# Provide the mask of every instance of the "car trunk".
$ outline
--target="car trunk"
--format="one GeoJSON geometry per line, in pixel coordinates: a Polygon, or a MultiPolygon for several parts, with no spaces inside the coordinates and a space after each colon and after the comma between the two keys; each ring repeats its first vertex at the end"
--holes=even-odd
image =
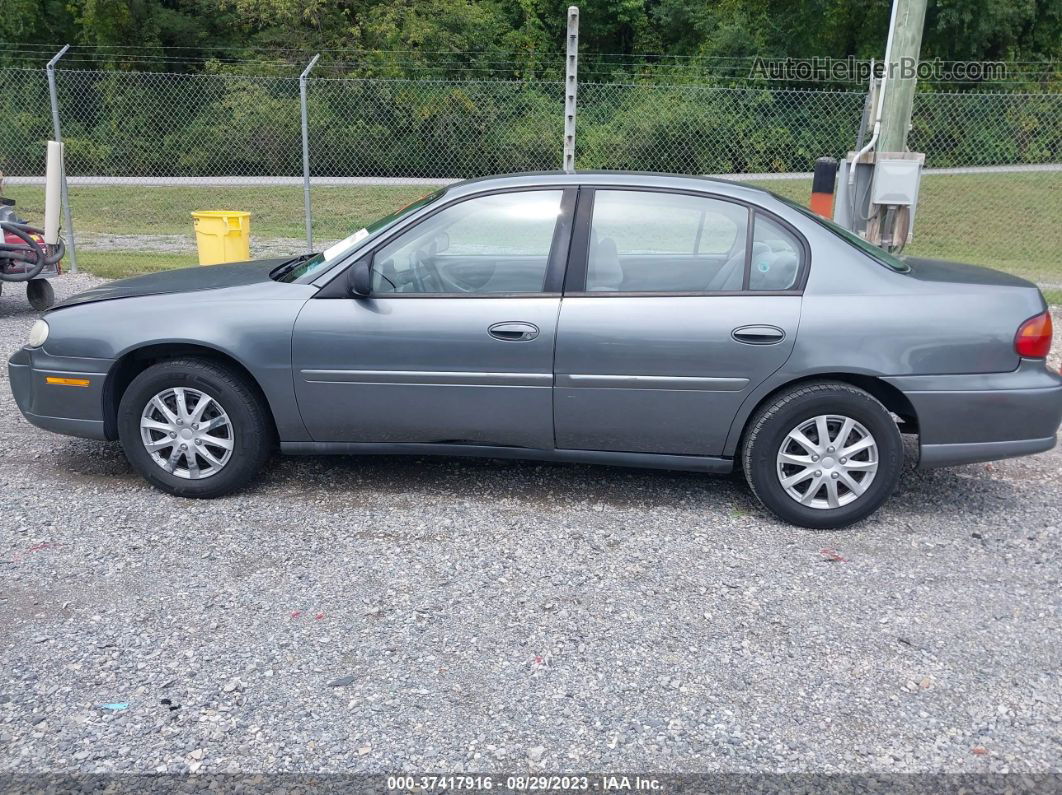
{"type": "Polygon", "coordinates": [[[910,275],[915,279],[928,282],[946,282],[956,284],[1016,287],[1028,288],[1039,291],[1035,284],[1022,278],[986,267],[941,260],[908,257],[903,259],[911,268],[910,275]]]}

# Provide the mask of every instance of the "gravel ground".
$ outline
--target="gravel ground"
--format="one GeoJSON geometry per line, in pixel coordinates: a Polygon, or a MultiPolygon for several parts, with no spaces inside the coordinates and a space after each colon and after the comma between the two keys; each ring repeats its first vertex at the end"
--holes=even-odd
{"type": "MultiPolygon", "coordinates": [[[[898,493],[876,516],[851,530],[823,533],[784,526],[758,509],[739,480],[690,474],[511,462],[348,458],[281,459],[246,493],[212,502],[183,501],[154,491],[131,471],[117,446],[51,435],[22,420],[4,382],[0,391],[0,771],[528,771],[1060,771],[1062,712],[1059,579],[1062,560],[1062,453],[955,469],[906,473],[898,493]]],[[[0,336],[8,353],[18,347],[34,317],[16,286],[0,299],[0,336]]],[[[60,295],[86,288],[91,278],[65,276],[55,284],[60,295]]]]}

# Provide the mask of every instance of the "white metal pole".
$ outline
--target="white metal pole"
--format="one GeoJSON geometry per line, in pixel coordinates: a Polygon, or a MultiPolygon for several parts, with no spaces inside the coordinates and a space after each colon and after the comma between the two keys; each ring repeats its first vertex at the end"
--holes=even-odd
{"type": "Polygon", "coordinates": [[[575,172],[575,142],[576,130],[578,50],[579,10],[578,6],[569,6],[567,15],[565,100],[563,167],[565,172],[570,173],[575,172]]]}
{"type": "MultiPolygon", "coordinates": [[[[75,241],[71,210],[68,195],[68,186],[65,168],[65,159],[63,157],[61,183],[61,197],[64,215],[65,235],[66,250],[70,260],[70,270],[73,274],[78,272],[75,241]]],[[[69,49],[71,45],[64,45],[60,51],[49,61],[46,67],[52,113],[54,140],[58,143],[62,142],[55,73],[55,65],[69,49]]]]}
{"type": "Polygon", "coordinates": [[[307,95],[307,81],[309,73],[313,69],[319,58],[320,54],[315,54],[299,78],[300,88],[302,145],[304,188],[304,205],[307,252],[313,253],[312,211],[311,200],[308,118],[307,95]]]}

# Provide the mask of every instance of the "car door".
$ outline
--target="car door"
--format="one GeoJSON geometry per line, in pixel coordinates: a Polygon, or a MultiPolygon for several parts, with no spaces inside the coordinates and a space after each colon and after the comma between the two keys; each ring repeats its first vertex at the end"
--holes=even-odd
{"type": "Polygon", "coordinates": [[[576,225],[557,336],[554,403],[557,448],[698,455],[720,455],[732,420],[743,399],[788,358],[795,340],[801,307],[801,288],[809,261],[806,243],[789,225],[747,204],[720,197],[671,191],[585,188],[580,193],[576,225]]]}
{"type": "Polygon", "coordinates": [[[321,292],[341,297],[311,299],[300,314],[293,332],[293,363],[296,394],[307,429],[315,441],[413,443],[460,443],[549,448],[553,446],[552,390],[554,341],[575,190],[556,189],[499,191],[458,199],[383,240],[372,252],[372,294],[361,299],[333,289],[321,292]]]}

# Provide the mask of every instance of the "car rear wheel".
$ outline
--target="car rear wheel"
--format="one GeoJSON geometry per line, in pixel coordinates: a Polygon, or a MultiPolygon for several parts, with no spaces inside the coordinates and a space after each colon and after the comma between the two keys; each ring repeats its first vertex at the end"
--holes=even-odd
{"type": "Polygon", "coordinates": [[[149,482],[164,491],[178,496],[208,498],[221,496],[245,486],[262,468],[272,448],[273,435],[266,408],[261,399],[240,374],[224,366],[197,359],[182,359],[159,363],[146,369],[135,378],[123,394],[118,413],[119,437],[128,460],[149,482]]]}
{"type": "Polygon", "coordinates": [[[849,384],[837,382],[807,383],[777,397],[758,411],[750,422],[743,450],[743,468],[752,491],[766,508],[783,520],[806,527],[826,529],[843,527],[863,519],[877,509],[894,490],[903,466],[903,446],[899,431],[889,411],[870,394],[849,384]]]}

